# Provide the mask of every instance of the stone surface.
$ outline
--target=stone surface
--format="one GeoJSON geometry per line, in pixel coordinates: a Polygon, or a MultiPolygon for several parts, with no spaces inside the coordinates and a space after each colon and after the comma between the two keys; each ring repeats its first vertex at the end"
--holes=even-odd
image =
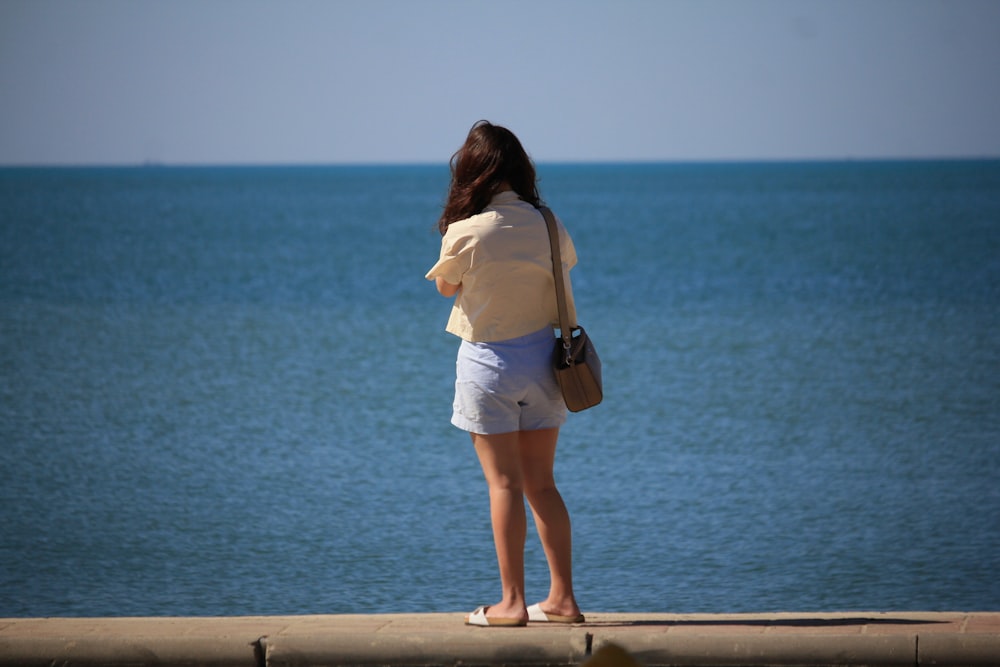
{"type": "Polygon", "coordinates": [[[619,647],[644,666],[721,666],[932,665],[1000,665],[1000,613],[940,612],[856,612],[823,614],[587,614],[588,623],[569,626],[531,623],[527,628],[484,628],[464,626],[462,613],[205,618],[50,618],[0,619],[0,665],[193,665],[258,667],[262,665],[389,665],[412,666],[435,665],[581,665],[602,648],[619,647]]]}

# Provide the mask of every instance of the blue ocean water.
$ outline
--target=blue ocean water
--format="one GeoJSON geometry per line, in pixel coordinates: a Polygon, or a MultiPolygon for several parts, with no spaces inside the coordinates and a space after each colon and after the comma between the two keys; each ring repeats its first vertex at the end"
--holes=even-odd
{"type": "MultiPolygon", "coordinates": [[[[436,259],[440,239],[433,228],[447,187],[447,166],[0,170],[0,502],[0,616],[207,615],[463,611],[499,598],[484,482],[466,436],[448,424],[457,340],[442,331],[450,305],[421,276],[436,259]]],[[[581,259],[573,278],[581,317],[603,356],[607,395],[601,407],[571,417],[561,441],[556,473],[574,521],[576,592],[585,611],[1000,610],[1000,162],[539,165],[542,194],[571,230],[581,259]]],[[[532,534],[527,554],[529,596],[544,597],[547,579],[543,556],[532,534]]]]}

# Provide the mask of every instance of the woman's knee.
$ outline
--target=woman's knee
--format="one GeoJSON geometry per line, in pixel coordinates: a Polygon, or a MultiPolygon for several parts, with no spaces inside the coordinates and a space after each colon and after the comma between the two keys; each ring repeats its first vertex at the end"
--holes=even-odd
{"type": "Polygon", "coordinates": [[[487,482],[491,491],[497,491],[523,494],[527,493],[523,480],[520,476],[500,474],[495,474],[491,476],[487,476],[487,482]]]}
{"type": "Polygon", "coordinates": [[[536,506],[544,503],[548,500],[561,497],[553,478],[549,476],[538,479],[533,479],[527,476],[524,481],[524,494],[532,505],[536,506]]]}

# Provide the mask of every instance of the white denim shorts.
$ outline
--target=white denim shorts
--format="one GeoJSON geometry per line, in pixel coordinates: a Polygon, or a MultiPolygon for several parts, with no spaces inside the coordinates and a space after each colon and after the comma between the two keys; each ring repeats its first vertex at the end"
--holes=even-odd
{"type": "Polygon", "coordinates": [[[552,361],[555,337],[552,329],[548,327],[535,333],[509,340],[491,343],[462,341],[459,349],[456,364],[456,389],[451,423],[461,429],[474,433],[487,435],[526,430],[539,430],[561,426],[567,420],[567,410],[553,372],[552,361]]]}

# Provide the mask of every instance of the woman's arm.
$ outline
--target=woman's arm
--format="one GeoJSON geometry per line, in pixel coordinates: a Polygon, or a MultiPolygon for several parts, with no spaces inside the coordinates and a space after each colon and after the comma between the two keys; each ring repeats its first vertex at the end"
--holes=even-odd
{"type": "Polygon", "coordinates": [[[441,277],[436,277],[435,280],[436,287],[440,294],[446,297],[452,297],[457,293],[461,286],[452,284],[446,281],[441,277]]]}

